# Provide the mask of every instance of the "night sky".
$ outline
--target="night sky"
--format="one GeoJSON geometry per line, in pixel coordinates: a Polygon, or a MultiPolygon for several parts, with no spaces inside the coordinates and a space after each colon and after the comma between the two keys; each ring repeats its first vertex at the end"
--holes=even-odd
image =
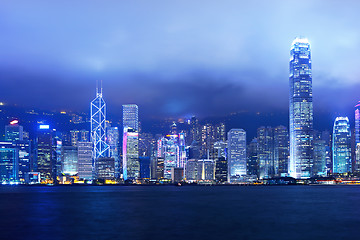
{"type": "Polygon", "coordinates": [[[221,116],[234,112],[248,111],[253,112],[283,112],[288,110],[288,75],[290,46],[295,36],[304,36],[309,39],[312,49],[314,111],[329,114],[347,114],[351,119],[353,107],[360,98],[360,1],[266,1],[153,1],[15,1],[0,1],[0,100],[7,103],[52,110],[88,111],[90,102],[95,96],[96,80],[103,80],[104,96],[109,112],[115,114],[121,111],[121,104],[134,103],[140,105],[140,114],[145,118],[158,117],[221,116]]]}

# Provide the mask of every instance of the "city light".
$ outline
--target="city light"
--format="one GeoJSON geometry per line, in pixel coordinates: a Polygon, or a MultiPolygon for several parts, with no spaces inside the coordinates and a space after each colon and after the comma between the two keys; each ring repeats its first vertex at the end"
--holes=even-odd
{"type": "Polygon", "coordinates": [[[19,123],[19,121],[17,120],[12,120],[10,123],[10,125],[15,125],[19,123]]]}

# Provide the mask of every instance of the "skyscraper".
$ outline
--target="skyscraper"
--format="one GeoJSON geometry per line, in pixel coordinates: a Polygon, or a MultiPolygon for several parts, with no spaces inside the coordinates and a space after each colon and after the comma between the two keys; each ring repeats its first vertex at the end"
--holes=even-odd
{"type": "Polygon", "coordinates": [[[91,140],[93,143],[93,167],[95,167],[95,163],[97,158],[102,157],[108,157],[109,151],[109,147],[106,142],[106,105],[104,100],[102,96],[102,86],[99,91],[98,87],[96,93],[96,97],[91,103],[90,111],[91,113],[91,140]]]}
{"type": "Polygon", "coordinates": [[[332,152],[333,150],[333,173],[343,173],[352,171],[351,156],[351,135],[349,119],[346,117],[337,117],[335,120],[333,130],[333,142],[332,140],[333,147],[332,152]]]}
{"type": "Polygon", "coordinates": [[[138,106],[134,104],[127,104],[122,106],[123,108],[123,129],[125,129],[125,127],[129,127],[133,129],[134,131],[139,132],[139,128],[138,111],[138,106]]]}
{"type": "MultiPolygon", "coordinates": [[[[360,149],[360,100],[355,107],[355,149],[359,149],[360,149]]],[[[355,156],[354,171],[360,171],[360,152],[357,150],[355,152],[355,156]]]]}
{"type": "Polygon", "coordinates": [[[63,174],[72,175],[70,176],[77,174],[78,172],[78,148],[73,146],[62,146],[62,172],[63,174]]]}
{"type": "Polygon", "coordinates": [[[49,125],[40,125],[37,134],[37,143],[37,171],[40,172],[41,179],[43,182],[47,182],[53,180],[54,180],[54,175],[55,163],[53,160],[52,137],[52,131],[49,127],[49,125]]]}
{"type": "Polygon", "coordinates": [[[214,143],[214,148],[217,154],[216,153],[215,164],[215,179],[219,182],[226,182],[228,181],[227,176],[228,178],[228,166],[226,158],[226,151],[227,143],[222,141],[219,141],[214,143]]]}
{"type": "Polygon", "coordinates": [[[229,177],[228,178],[230,182],[233,182],[240,179],[242,176],[246,175],[247,171],[246,150],[246,132],[242,129],[231,129],[228,133],[228,150],[227,154],[228,164],[228,173],[229,177]]]}
{"type": "Polygon", "coordinates": [[[200,128],[198,119],[194,116],[193,116],[190,121],[190,140],[188,144],[190,145],[194,141],[200,142],[201,136],[200,132],[200,128]]]}
{"type": "Polygon", "coordinates": [[[19,141],[23,140],[23,128],[22,126],[18,124],[18,120],[12,120],[9,125],[5,126],[5,141],[19,141]]]}
{"type": "Polygon", "coordinates": [[[258,145],[257,138],[255,138],[248,144],[247,151],[247,171],[248,175],[254,175],[258,177],[259,177],[258,172],[259,174],[258,167],[258,149],[259,149],[258,145]]]}
{"type": "Polygon", "coordinates": [[[168,137],[166,138],[162,138],[162,145],[164,149],[164,178],[169,179],[171,179],[171,169],[177,167],[177,163],[179,162],[179,153],[178,136],[176,135],[168,135],[168,137]]]}
{"type": "Polygon", "coordinates": [[[289,150],[289,136],[287,128],[284,126],[279,126],[274,128],[274,172],[276,176],[285,176],[288,174],[289,150]]]}
{"type": "Polygon", "coordinates": [[[324,140],[316,139],[314,141],[314,158],[312,171],[312,175],[315,176],[326,176],[327,171],[326,164],[326,143],[324,140]]]}
{"type": "Polygon", "coordinates": [[[138,132],[133,129],[129,127],[124,127],[123,140],[123,176],[124,180],[130,179],[134,180],[139,178],[140,176],[139,152],[138,149],[138,132]]]}
{"type": "Polygon", "coordinates": [[[19,159],[19,168],[18,166],[19,177],[20,181],[23,181],[26,173],[31,171],[31,163],[32,158],[31,151],[31,142],[28,140],[25,140],[21,141],[16,141],[12,143],[12,146],[18,149],[19,159]]]}
{"type": "Polygon", "coordinates": [[[360,100],[355,107],[355,142],[356,144],[360,143],[360,100]]]}
{"type": "Polygon", "coordinates": [[[92,142],[79,142],[78,145],[78,175],[80,179],[90,180],[93,178],[92,165],[92,149],[93,145],[92,142]]]}
{"type": "Polygon", "coordinates": [[[308,178],[310,177],[313,158],[313,114],[312,91],[311,55],[310,44],[306,38],[296,38],[293,42],[291,47],[290,68],[290,74],[289,78],[290,86],[289,104],[290,122],[290,152],[289,175],[295,178],[308,178]]]}
{"type": "Polygon", "coordinates": [[[265,179],[270,178],[274,176],[274,144],[273,129],[270,127],[260,127],[257,129],[257,133],[258,151],[257,149],[258,156],[259,178],[261,179],[265,179]]]}
{"type": "Polygon", "coordinates": [[[107,130],[107,142],[109,146],[109,153],[111,158],[114,158],[115,173],[115,177],[118,178],[120,177],[120,165],[119,146],[119,132],[118,127],[108,127],[107,130]]]}
{"type": "Polygon", "coordinates": [[[19,165],[19,153],[18,148],[13,147],[11,142],[0,142],[0,181],[3,182],[17,181],[19,176],[18,177],[19,165]]]}

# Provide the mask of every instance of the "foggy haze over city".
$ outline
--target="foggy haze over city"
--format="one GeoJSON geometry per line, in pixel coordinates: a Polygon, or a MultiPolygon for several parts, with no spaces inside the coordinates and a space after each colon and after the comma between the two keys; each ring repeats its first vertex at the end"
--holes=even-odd
{"type": "Polygon", "coordinates": [[[144,118],[187,117],[194,115],[202,117],[227,115],[233,112],[270,112],[275,113],[288,111],[288,84],[289,51],[291,43],[296,36],[306,36],[311,43],[313,72],[313,87],[315,122],[317,113],[325,113],[331,116],[351,113],[358,96],[356,91],[359,87],[360,37],[358,8],[360,4],[353,1],[344,1],[352,4],[335,1],[306,1],[298,2],[270,1],[258,1],[248,2],[226,1],[220,5],[211,1],[184,2],[144,1],[123,2],[79,1],[75,3],[52,3],[41,1],[36,5],[26,1],[16,4],[4,1],[0,10],[2,35],[0,49],[1,54],[0,75],[1,101],[11,104],[53,110],[88,111],[97,80],[103,79],[104,98],[108,105],[109,114],[117,115],[123,103],[137,103],[140,107],[140,113],[144,118]]]}

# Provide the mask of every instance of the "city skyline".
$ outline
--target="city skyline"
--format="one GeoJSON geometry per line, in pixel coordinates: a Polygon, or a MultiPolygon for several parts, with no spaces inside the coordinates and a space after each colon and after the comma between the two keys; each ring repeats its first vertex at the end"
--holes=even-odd
{"type": "MultiPolygon", "coordinates": [[[[1,77],[0,88],[5,89],[0,100],[7,103],[49,109],[83,111],[87,109],[87,99],[91,98],[96,80],[104,79],[105,99],[111,106],[108,113],[112,115],[125,103],[135,103],[141,107],[143,119],[155,117],[225,116],[233,112],[249,111],[274,112],[287,111],[288,97],[287,62],[290,43],[297,36],[305,36],[311,41],[314,60],[314,111],[332,114],[349,115],[358,99],[356,90],[359,86],[357,64],[359,60],[356,51],[359,47],[359,31],[355,23],[358,17],[355,10],[358,3],[347,5],[331,1],[326,3],[309,1],[302,5],[280,1],[259,1],[266,11],[260,9],[253,3],[242,4],[231,1],[221,5],[211,3],[198,10],[192,8],[184,9],[181,4],[171,5],[154,1],[154,12],[147,12],[131,3],[112,3],[114,10],[108,9],[106,4],[99,6],[96,1],[89,4],[83,10],[81,0],[67,12],[65,4],[42,5],[44,12],[25,3],[20,7],[4,2],[1,14],[7,21],[0,23],[5,37],[0,49],[4,57],[0,65],[1,77]],[[290,18],[294,5],[300,10],[306,11],[306,17],[299,19],[290,18]],[[49,22],[43,21],[51,14],[57,17],[66,12],[69,19],[63,23],[55,18],[49,22]],[[211,18],[211,12],[216,9],[221,17],[211,18]],[[84,13],[81,18],[76,12],[80,7],[84,13]],[[144,18],[134,18],[138,13],[144,18]],[[315,14],[322,8],[322,15],[315,14]],[[68,20],[77,24],[67,25],[68,20]],[[35,25],[36,33],[31,33],[35,25]],[[328,49],[335,49],[330,54],[328,49]],[[125,22],[129,24],[112,24],[125,22]],[[15,86],[23,86],[20,90],[15,86]]],[[[146,2],[136,1],[146,6],[146,2]]]]}
{"type": "Polygon", "coordinates": [[[12,1],[0,0],[0,176],[0,224],[3,228],[2,239],[133,239],[224,239],[355,239],[359,235],[360,167],[360,57],[360,1],[348,0],[270,0],[229,0],[219,1],[197,0],[140,0],[124,1],[80,0],[72,1],[24,0],[12,1]]]}

